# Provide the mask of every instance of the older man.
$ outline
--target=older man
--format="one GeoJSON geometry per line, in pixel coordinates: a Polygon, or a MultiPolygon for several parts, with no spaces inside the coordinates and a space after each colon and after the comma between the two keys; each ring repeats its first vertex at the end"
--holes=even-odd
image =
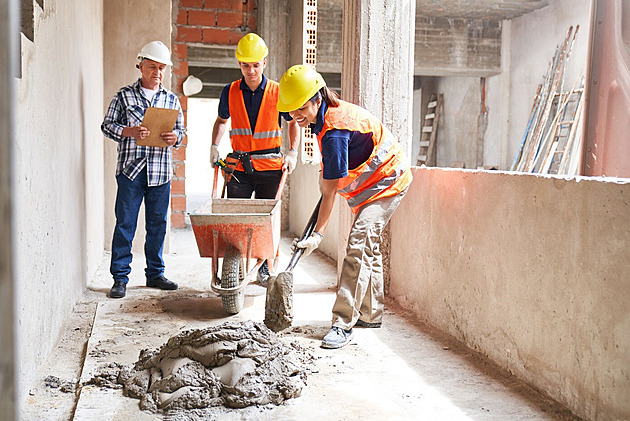
{"type": "Polygon", "coordinates": [[[178,148],[185,134],[183,114],[177,96],[163,87],[162,82],[167,66],[172,65],[169,49],[160,41],[152,41],[145,45],[137,55],[139,62],[136,66],[142,76],[134,83],[119,90],[111,102],[101,127],[103,134],[118,143],[118,154],[116,176],[118,187],[115,207],[116,223],[112,243],[112,253],[110,269],[114,282],[110,292],[111,299],[125,297],[132,258],[131,248],[136,229],[139,209],[143,200],[145,204],[146,230],[145,246],[146,264],[146,286],[166,290],[175,290],[179,286],[164,276],[165,267],[162,255],[167,223],[167,212],[170,194],[170,181],[172,177],[172,147],[178,148]],[[159,133],[163,146],[140,146],[136,142],[144,139],[151,133],[147,127],[142,126],[144,114],[148,107],[175,109],[179,111],[174,130],[159,133]]]}

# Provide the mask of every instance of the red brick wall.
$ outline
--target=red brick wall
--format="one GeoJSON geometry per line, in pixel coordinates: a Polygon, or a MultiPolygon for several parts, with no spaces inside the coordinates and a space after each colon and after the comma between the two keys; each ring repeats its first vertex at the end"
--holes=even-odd
{"type": "MultiPolygon", "coordinates": [[[[182,95],[182,84],[188,75],[187,46],[191,44],[236,45],[242,36],[256,29],[257,5],[256,0],[173,0],[173,9],[175,13],[175,19],[172,40],[173,66],[172,83],[173,91],[178,94],[183,110],[186,123],[187,121],[187,98],[182,95]]],[[[185,228],[186,197],[185,188],[185,166],[187,137],[180,148],[174,152],[175,175],[171,183],[171,224],[173,228],[185,228]]]]}

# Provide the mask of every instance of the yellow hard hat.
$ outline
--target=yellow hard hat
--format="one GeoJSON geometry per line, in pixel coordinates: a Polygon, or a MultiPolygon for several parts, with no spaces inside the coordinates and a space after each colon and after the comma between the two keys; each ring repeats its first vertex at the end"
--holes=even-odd
{"type": "Polygon", "coordinates": [[[277,108],[281,112],[289,112],[300,108],[320,90],[326,84],[322,76],[310,65],[294,65],[285,72],[280,81],[277,108]]]}
{"type": "Polygon", "coordinates": [[[263,60],[268,54],[268,49],[263,39],[255,33],[249,33],[240,39],[237,45],[236,52],[235,54],[238,61],[251,63],[263,60]]]}

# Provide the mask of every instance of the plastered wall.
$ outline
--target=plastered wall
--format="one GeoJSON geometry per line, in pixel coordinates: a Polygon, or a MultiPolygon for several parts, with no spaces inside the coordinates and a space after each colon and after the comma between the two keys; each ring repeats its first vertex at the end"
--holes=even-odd
{"type": "MultiPolygon", "coordinates": [[[[478,123],[480,114],[481,98],[480,77],[445,77],[437,80],[435,93],[442,93],[444,97],[439,122],[436,146],[437,160],[437,165],[443,167],[458,166],[457,162],[463,162],[466,168],[476,168],[478,123]]],[[[492,109],[498,113],[499,109],[492,109]]]]}
{"type": "MultiPolygon", "coordinates": [[[[99,125],[111,100],[119,89],[136,81],[140,76],[140,72],[136,69],[137,55],[143,45],[154,40],[160,40],[170,48],[172,12],[170,1],[135,0],[132,2],[124,0],[107,0],[104,4],[104,45],[103,49],[104,83],[104,98],[99,125]],[[143,18],[149,15],[150,19],[143,18]]],[[[115,177],[117,153],[117,142],[102,136],[105,151],[104,166],[105,193],[104,206],[105,231],[104,244],[106,250],[111,250],[111,241],[115,223],[114,209],[117,187],[115,177]]],[[[133,246],[133,252],[142,252],[144,244],[144,205],[142,205],[133,246]]],[[[166,72],[163,83],[165,87],[170,88],[170,72],[166,72]]],[[[167,229],[165,252],[169,250],[169,237],[167,229]]]]}
{"type": "Polygon", "coordinates": [[[102,255],[103,233],[103,182],[102,139],[99,128],[103,104],[102,27],[102,0],[74,2],[51,0],[45,2],[44,9],[35,6],[35,43],[22,38],[22,77],[15,80],[16,99],[14,110],[16,132],[13,165],[14,183],[15,262],[18,399],[22,401],[38,367],[51,350],[67,315],[83,292],[87,277],[95,271],[102,255]]]}
{"type": "Polygon", "coordinates": [[[439,169],[415,168],[413,184],[391,222],[392,239],[390,296],[426,322],[450,334],[568,407],[578,416],[591,420],[630,419],[630,353],[630,309],[627,298],[630,294],[630,261],[628,253],[630,245],[630,180],[565,179],[510,173],[439,169]]]}
{"type": "Polygon", "coordinates": [[[3,240],[0,244],[0,347],[3,351],[0,355],[0,413],[6,419],[14,419],[17,412],[15,397],[15,356],[14,315],[13,228],[12,195],[13,191],[12,156],[14,140],[14,120],[12,111],[14,106],[13,85],[14,72],[17,68],[17,60],[18,34],[17,27],[18,3],[9,1],[1,1],[0,6],[0,92],[4,93],[0,97],[0,236],[3,240]]]}

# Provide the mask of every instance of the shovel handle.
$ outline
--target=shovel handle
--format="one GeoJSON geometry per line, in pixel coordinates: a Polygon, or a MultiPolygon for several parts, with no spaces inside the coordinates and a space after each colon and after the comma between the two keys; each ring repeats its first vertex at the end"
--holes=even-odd
{"type": "MultiPolygon", "coordinates": [[[[322,199],[321,196],[305,228],[299,241],[304,240],[310,236],[314,230],[318,217],[318,215],[322,199]]],[[[285,271],[291,271],[296,265],[305,250],[302,248],[296,248],[285,271]]]]}

